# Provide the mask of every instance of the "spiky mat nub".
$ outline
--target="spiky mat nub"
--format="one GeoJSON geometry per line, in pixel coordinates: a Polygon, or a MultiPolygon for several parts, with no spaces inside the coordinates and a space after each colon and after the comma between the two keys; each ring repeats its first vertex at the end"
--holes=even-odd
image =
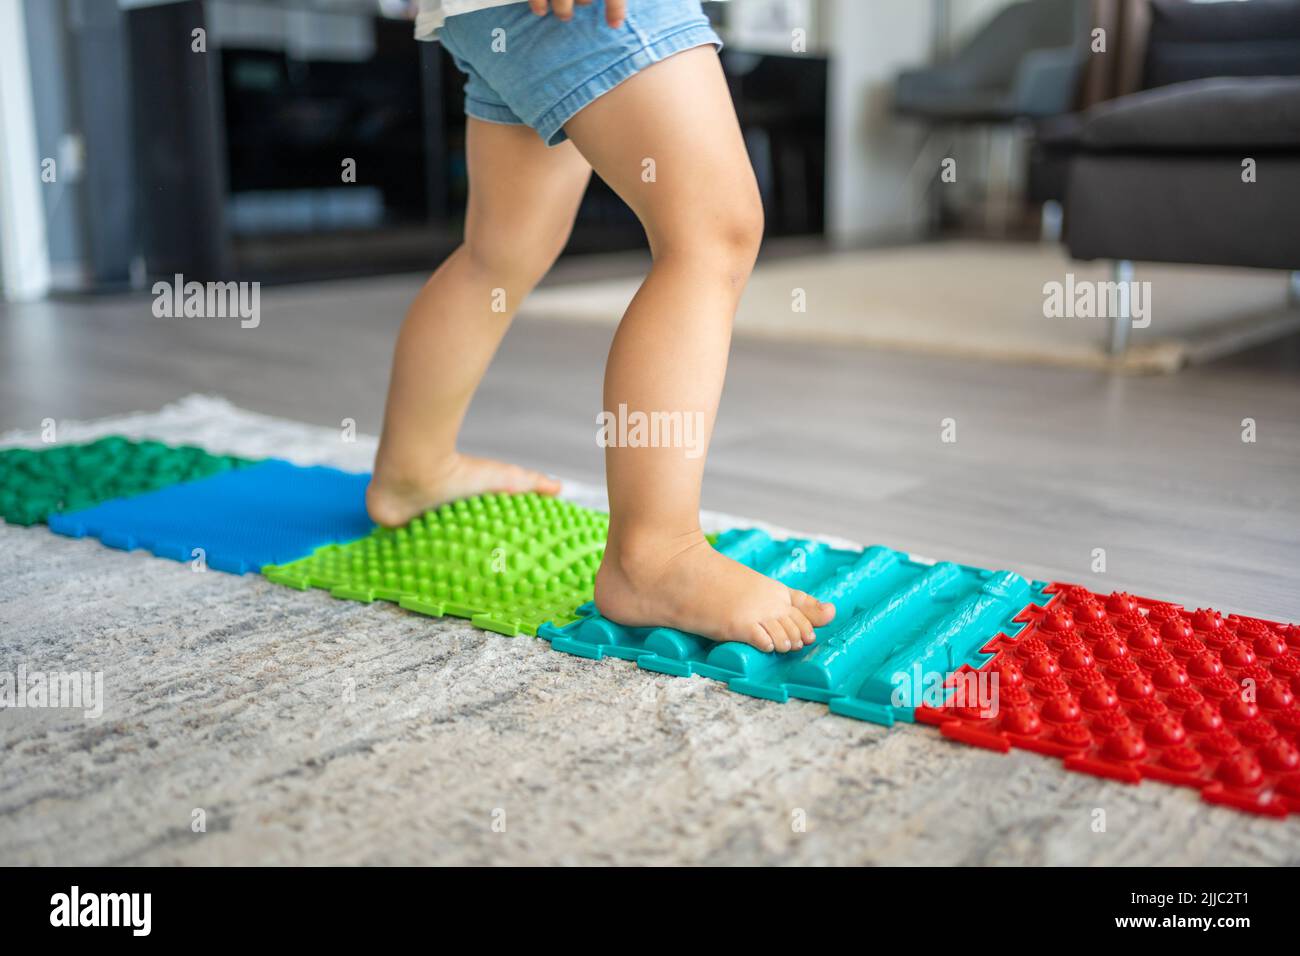
{"type": "Polygon", "coordinates": [[[423,614],[467,617],[478,627],[510,635],[535,635],[539,626],[548,621],[566,623],[575,619],[577,607],[591,599],[595,575],[603,553],[608,521],[607,515],[565,501],[530,493],[519,495],[488,494],[448,504],[427,513],[398,529],[383,529],[350,544],[322,548],[306,558],[286,565],[263,568],[267,579],[296,588],[324,588],[337,597],[364,601],[387,600],[423,614]]]}

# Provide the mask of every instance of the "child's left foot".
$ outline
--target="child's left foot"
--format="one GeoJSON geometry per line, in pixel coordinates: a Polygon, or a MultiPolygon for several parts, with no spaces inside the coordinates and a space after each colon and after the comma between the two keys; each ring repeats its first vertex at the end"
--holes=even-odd
{"type": "Polygon", "coordinates": [[[558,481],[540,472],[496,460],[456,454],[442,467],[429,474],[413,479],[393,476],[378,466],[366,493],[367,512],[376,523],[388,527],[400,527],[421,514],[448,502],[480,494],[495,492],[509,493],[534,492],[545,495],[556,495],[561,487],[558,481]]]}

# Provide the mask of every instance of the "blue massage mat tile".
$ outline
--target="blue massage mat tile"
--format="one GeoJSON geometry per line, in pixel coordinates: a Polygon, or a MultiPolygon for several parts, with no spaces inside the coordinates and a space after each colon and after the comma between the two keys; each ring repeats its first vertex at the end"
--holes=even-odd
{"type": "Polygon", "coordinates": [[[592,659],[615,657],[634,661],[644,669],[680,676],[699,675],[725,682],[731,690],[778,701],[796,698],[827,703],[832,712],[888,725],[899,719],[912,721],[915,708],[926,692],[943,695],[942,683],[962,667],[979,668],[995,656],[983,649],[1001,633],[1013,638],[1024,626],[1014,620],[1030,604],[1047,604],[1046,582],[1029,581],[1009,571],[991,571],[945,562],[929,564],[877,545],[862,551],[836,549],[817,541],[798,539],[775,540],[763,531],[729,530],[718,539],[717,550],[754,569],[836,605],[836,619],[818,631],[814,645],[789,654],[765,653],[740,643],[719,643],[667,628],[629,628],[610,622],[589,604],[579,609],[580,619],[560,628],[547,624],[538,631],[557,650],[592,659]]]}
{"type": "Polygon", "coordinates": [[[282,460],[269,461],[128,498],[114,499],[87,509],[51,516],[50,530],[72,537],[94,536],[107,546],[124,550],[145,549],[160,557],[189,562],[199,557],[198,548],[207,567],[238,574],[259,570],[263,565],[286,563],[308,555],[320,546],[350,541],[366,536],[374,528],[365,510],[364,493],[370,476],[323,467],[301,467],[282,460]]]}

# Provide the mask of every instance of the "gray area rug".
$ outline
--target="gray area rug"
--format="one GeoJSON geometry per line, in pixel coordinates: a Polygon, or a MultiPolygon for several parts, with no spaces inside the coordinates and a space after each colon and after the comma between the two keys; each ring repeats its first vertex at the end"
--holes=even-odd
{"type": "MultiPolygon", "coordinates": [[[[1278,272],[1141,263],[1134,279],[1146,284],[1149,325],[1132,330],[1130,348],[1120,358],[1107,354],[1108,318],[1047,318],[1044,311],[1045,283],[1065,283],[1067,274],[1085,284],[1110,281],[1108,264],[1072,261],[1058,244],[956,240],[882,249],[852,250],[760,262],[746,288],[735,319],[738,334],[804,342],[867,344],[876,349],[902,350],[1015,362],[1137,372],[1173,372],[1188,364],[1241,350],[1300,329],[1300,310],[1287,308],[1286,275],[1278,272]]],[[[522,308],[521,316],[616,325],[640,284],[638,277],[592,280],[547,286],[532,294],[522,308]]]]}
{"type": "MultiPolygon", "coordinates": [[[[465,864],[1190,863],[1271,864],[1300,862],[1300,819],[1266,820],[1203,804],[1191,791],[1151,783],[1130,787],[1064,771],[1054,761],[1026,753],[994,754],[951,743],[927,727],[882,728],[830,715],[813,703],[774,704],[730,693],[713,681],[653,675],[621,661],[590,662],[550,651],[544,641],[482,633],[462,621],[429,619],[382,603],[370,606],[276,586],[254,575],[236,577],[53,535],[45,529],[0,525],[0,670],[102,672],[103,713],[94,718],[72,709],[0,709],[0,864],[465,864]]],[[[364,470],[374,441],[243,412],[217,399],[191,398],[159,412],[88,425],[59,424],[61,442],[119,433],[364,470]]],[[[573,496],[598,502],[598,489],[573,487],[573,496]]],[[[711,527],[750,522],[709,514],[711,527]]],[[[33,443],[32,435],[7,435],[0,444],[33,443]]]]}

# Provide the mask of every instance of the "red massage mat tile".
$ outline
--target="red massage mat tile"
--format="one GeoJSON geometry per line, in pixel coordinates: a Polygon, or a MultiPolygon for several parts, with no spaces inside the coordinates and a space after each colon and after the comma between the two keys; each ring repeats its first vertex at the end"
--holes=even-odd
{"type": "Polygon", "coordinates": [[[986,647],[998,655],[983,668],[998,671],[997,714],[984,717],[977,706],[920,707],[915,719],[935,725],[951,739],[1006,752],[1012,746],[1061,757],[1067,768],[1136,784],[1145,777],[1198,788],[1206,800],[1261,814],[1283,816],[1300,808],[1300,627],[1203,609],[1192,612],[1174,604],[1119,593],[1103,596],[1078,586],[1057,583],[1047,589],[1055,595],[1045,608],[1032,604],[1015,620],[1029,623],[1015,639],[1000,635],[986,647]]]}

